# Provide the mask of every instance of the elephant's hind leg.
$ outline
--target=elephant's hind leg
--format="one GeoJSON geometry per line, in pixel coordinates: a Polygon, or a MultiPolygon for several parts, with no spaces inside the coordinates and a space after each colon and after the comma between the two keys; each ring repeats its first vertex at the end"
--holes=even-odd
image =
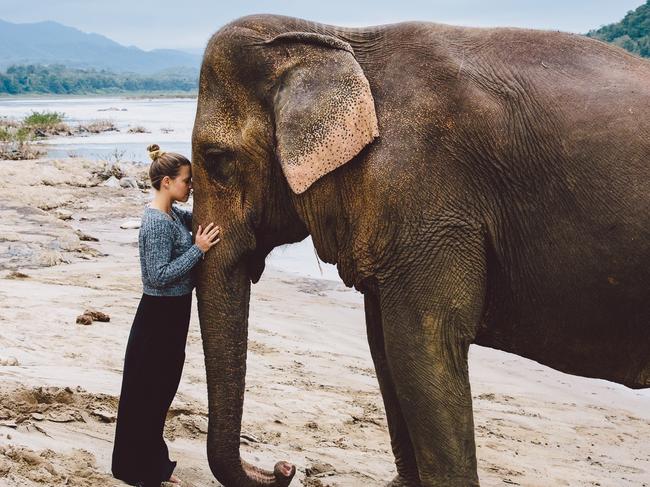
{"type": "Polygon", "coordinates": [[[380,290],[380,303],[387,361],[401,410],[406,422],[416,458],[421,485],[432,487],[478,487],[472,404],[467,359],[469,345],[474,338],[483,308],[485,281],[485,269],[481,241],[472,245],[466,241],[455,240],[438,244],[442,247],[415,267],[402,274],[400,279],[384,285],[380,290]]]}
{"type": "Polygon", "coordinates": [[[407,426],[401,411],[396,392],[387,364],[379,303],[376,293],[369,290],[364,296],[365,311],[368,340],[386,412],[392,448],[395,458],[397,476],[389,483],[387,487],[419,487],[420,483],[417,466],[413,449],[407,426]]]}

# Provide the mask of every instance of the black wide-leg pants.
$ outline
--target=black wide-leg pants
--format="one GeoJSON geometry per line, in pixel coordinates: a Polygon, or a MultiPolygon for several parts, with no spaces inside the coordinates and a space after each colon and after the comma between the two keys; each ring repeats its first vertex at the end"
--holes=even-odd
{"type": "Polygon", "coordinates": [[[181,296],[154,296],[143,294],[132,325],[126,350],[112,461],[113,476],[132,485],[140,484],[146,487],[159,487],[161,482],[169,479],[177,463],[169,460],[168,450],[163,437],[163,432],[166,415],[179,385],[185,357],[185,348],[190,318],[192,293],[181,296]]]}

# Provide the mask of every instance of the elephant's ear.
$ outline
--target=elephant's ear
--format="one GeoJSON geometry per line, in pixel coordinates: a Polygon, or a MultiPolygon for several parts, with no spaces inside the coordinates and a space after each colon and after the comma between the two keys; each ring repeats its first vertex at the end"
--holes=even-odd
{"type": "Polygon", "coordinates": [[[316,180],[352,159],[379,134],[374,102],[368,81],[356,60],[350,45],[333,37],[313,33],[293,32],[280,35],[265,44],[291,44],[288,61],[280,77],[274,100],[276,151],[284,173],[292,190],[298,194],[307,190],[316,180]]]}

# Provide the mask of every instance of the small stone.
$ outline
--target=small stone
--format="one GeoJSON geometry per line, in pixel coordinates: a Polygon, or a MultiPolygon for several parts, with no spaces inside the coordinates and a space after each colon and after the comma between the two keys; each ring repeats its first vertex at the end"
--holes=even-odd
{"type": "Polygon", "coordinates": [[[100,240],[99,239],[95,237],[89,235],[79,230],[76,230],[75,233],[79,238],[79,240],[84,241],[92,241],[96,242],[100,240]]]}
{"type": "Polygon", "coordinates": [[[19,361],[14,357],[9,357],[5,359],[0,359],[0,365],[5,366],[17,366],[19,365],[19,361]]]}
{"type": "Polygon", "coordinates": [[[93,309],[87,309],[84,311],[84,315],[88,315],[90,316],[92,320],[96,321],[105,322],[109,322],[111,317],[107,314],[97,310],[93,309]]]}
{"type": "Polygon", "coordinates": [[[71,414],[67,413],[52,413],[48,414],[47,419],[53,422],[63,423],[76,421],[75,420],[75,419],[71,414]]]}
{"type": "Polygon", "coordinates": [[[320,479],[311,477],[306,477],[302,484],[306,487],[330,487],[329,484],[323,484],[321,480],[320,479]]]}
{"type": "Polygon", "coordinates": [[[25,461],[27,463],[31,465],[37,465],[42,464],[43,460],[37,453],[30,451],[26,451],[26,450],[21,453],[21,459],[25,461]]]}
{"type": "Polygon", "coordinates": [[[3,232],[2,236],[0,236],[0,241],[11,242],[20,242],[24,237],[20,234],[16,232],[4,231],[3,232]]]}
{"type": "Polygon", "coordinates": [[[140,126],[136,126],[128,129],[128,133],[151,133],[149,130],[144,127],[140,126]]]}
{"type": "MultiPolygon", "coordinates": [[[[5,477],[11,471],[12,467],[12,463],[7,460],[3,458],[0,458],[0,477],[5,477]]],[[[10,439],[10,435],[7,435],[7,438],[10,439]]]]}
{"type": "Polygon", "coordinates": [[[4,278],[9,279],[25,279],[30,277],[30,276],[24,273],[17,271],[12,271],[4,278]]]}
{"type": "Polygon", "coordinates": [[[180,414],[177,418],[178,418],[178,422],[190,431],[202,433],[207,435],[208,429],[208,422],[207,418],[201,416],[180,414]]]}
{"type": "Polygon", "coordinates": [[[315,463],[310,467],[305,468],[305,475],[308,477],[325,474],[328,473],[332,474],[335,472],[335,468],[330,464],[317,462],[319,463],[315,463]]]}
{"type": "Polygon", "coordinates": [[[116,188],[120,188],[120,182],[116,177],[112,175],[107,180],[100,184],[100,186],[107,187],[116,188]]]}
{"type": "Polygon", "coordinates": [[[94,409],[91,414],[95,416],[101,420],[102,422],[111,423],[115,422],[116,420],[116,415],[108,411],[101,409],[94,409]]]}
{"type": "Polygon", "coordinates": [[[65,260],[60,252],[56,251],[52,251],[44,250],[38,257],[37,261],[39,265],[47,267],[55,266],[61,263],[65,263],[65,260]]]}
{"type": "Polygon", "coordinates": [[[82,325],[91,325],[93,321],[92,316],[85,314],[81,314],[83,315],[79,315],[76,319],[76,323],[82,325]]]}
{"type": "Polygon", "coordinates": [[[72,212],[69,211],[64,209],[56,209],[54,213],[57,218],[65,221],[73,219],[72,218],[72,212]]]}
{"type": "Polygon", "coordinates": [[[31,416],[31,418],[37,421],[42,421],[46,418],[45,417],[43,414],[39,413],[32,413],[31,416]]]}
{"type": "Polygon", "coordinates": [[[201,433],[206,434],[208,433],[208,423],[207,419],[203,418],[199,418],[194,421],[195,428],[196,427],[201,433]]]}
{"type": "Polygon", "coordinates": [[[141,221],[137,220],[128,220],[124,222],[120,225],[121,230],[122,229],[139,229],[141,224],[141,221]]]}
{"type": "Polygon", "coordinates": [[[133,188],[137,189],[138,187],[138,183],[136,179],[132,177],[123,177],[120,181],[119,183],[121,188],[133,188]]]}

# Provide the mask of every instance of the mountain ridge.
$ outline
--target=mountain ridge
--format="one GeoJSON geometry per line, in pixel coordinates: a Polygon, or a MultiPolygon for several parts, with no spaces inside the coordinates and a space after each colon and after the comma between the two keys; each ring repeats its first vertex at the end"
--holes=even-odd
{"type": "Polygon", "coordinates": [[[157,49],[146,51],[134,46],[124,46],[103,35],[94,33],[86,33],[78,29],[53,21],[18,24],[0,19],[0,71],[12,65],[39,64],[62,64],[73,68],[90,69],[105,69],[120,73],[128,72],[142,74],[150,74],[172,68],[192,68],[198,70],[202,56],[185,51],[170,49],[157,49]]]}

